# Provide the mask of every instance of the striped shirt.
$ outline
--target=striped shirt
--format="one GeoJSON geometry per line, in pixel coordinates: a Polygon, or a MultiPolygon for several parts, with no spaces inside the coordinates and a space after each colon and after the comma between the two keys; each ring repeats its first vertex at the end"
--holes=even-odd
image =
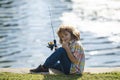
{"type": "Polygon", "coordinates": [[[84,70],[85,60],[85,56],[84,51],[82,45],[80,41],[76,41],[74,40],[70,42],[70,47],[71,51],[74,56],[78,61],[78,63],[76,64],[72,63],[71,65],[70,72],[72,74],[76,73],[77,74],[82,74],[83,70],[84,70]]]}

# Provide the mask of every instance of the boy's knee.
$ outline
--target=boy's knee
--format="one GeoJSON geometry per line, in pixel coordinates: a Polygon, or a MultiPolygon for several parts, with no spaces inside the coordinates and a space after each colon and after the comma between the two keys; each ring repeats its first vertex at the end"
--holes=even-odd
{"type": "Polygon", "coordinates": [[[60,51],[64,51],[66,50],[62,47],[60,47],[59,49],[60,51]]]}
{"type": "Polygon", "coordinates": [[[60,47],[59,50],[60,52],[65,53],[66,53],[66,50],[62,47],[60,47]]]}

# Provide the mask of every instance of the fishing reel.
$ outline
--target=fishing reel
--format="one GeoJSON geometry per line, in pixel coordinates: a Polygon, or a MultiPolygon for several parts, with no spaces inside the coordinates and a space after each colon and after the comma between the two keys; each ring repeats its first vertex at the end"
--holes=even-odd
{"type": "Polygon", "coordinates": [[[52,51],[54,47],[56,51],[57,44],[56,46],[56,40],[52,40],[54,41],[48,42],[48,46],[47,47],[51,49],[52,51]]]}

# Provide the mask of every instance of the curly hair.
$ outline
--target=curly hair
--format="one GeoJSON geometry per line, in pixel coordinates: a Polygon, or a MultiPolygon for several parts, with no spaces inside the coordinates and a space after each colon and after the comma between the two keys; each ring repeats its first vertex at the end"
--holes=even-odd
{"type": "Polygon", "coordinates": [[[58,27],[57,35],[58,33],[60,43],[62,44],[63,40],[62,42],[61,36],[63,32],[64,34],[66,30],[67,31],[71,34],[71,38],[78,41],[79,39],[80,41],[80,33],[74,26],[68,25],[62,25],[64,24],[60,25],[59,29],[58,27]]]}

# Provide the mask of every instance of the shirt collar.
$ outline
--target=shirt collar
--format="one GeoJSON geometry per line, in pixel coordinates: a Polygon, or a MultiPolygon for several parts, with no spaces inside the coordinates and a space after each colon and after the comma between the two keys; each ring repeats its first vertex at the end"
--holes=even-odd
{"type": "Polygon", "coordinates": [[[70,45],[74,43],[75,41],[76,40],[72,40],[68,43],[70,43],[70,45]]]}

